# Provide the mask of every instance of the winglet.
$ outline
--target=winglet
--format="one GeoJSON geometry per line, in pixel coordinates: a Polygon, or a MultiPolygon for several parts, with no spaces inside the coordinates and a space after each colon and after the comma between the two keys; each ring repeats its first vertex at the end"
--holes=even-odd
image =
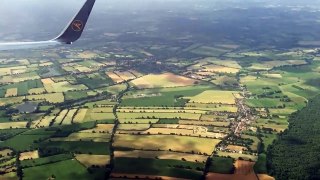
{"type": "Polygon", "coordinates": [[[81,9],[76,15],[65,29],[57,38],[56,38],[52,40],[60,42],[62,43],[71,44],[80,38],[82,33],[84,29],[91,12],[95,2],[95,0],[87,0],[81,9]]]}

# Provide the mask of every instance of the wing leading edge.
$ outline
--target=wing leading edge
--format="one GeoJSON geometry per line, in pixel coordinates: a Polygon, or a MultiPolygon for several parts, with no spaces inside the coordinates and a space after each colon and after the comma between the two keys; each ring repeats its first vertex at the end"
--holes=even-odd
{"type": "Polygon", "coordinates": [[[4,50],[23,49],[35,48],[51,46],[59,44],[71,44],[80,38],[85,27],[92,10],[95,3],[95,0],[87,0],[80,10],[70,22],[68,25],[62,32],[59,36],[53,39],[48,41],[28,42],[16,42],[4,43],[0,43],[0,50],[4,50]]]}

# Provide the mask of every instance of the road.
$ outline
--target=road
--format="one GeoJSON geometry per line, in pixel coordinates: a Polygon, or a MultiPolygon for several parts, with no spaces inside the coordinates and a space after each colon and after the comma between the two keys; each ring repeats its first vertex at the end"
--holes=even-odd
{"type": "Polygon", "coordinates": [[[238,108],[238,116],[231,126],[231,130],[233,131],[234,135],[239,136],[241,135],[242,131],[246,130],[247,126],[255,119],[251,110],[246,104],[245,106],[246,93],[246,89],[244,88],[242,88],[242,97],[244,98],[237,98],[236,96],[236,104],[238,108]]]}

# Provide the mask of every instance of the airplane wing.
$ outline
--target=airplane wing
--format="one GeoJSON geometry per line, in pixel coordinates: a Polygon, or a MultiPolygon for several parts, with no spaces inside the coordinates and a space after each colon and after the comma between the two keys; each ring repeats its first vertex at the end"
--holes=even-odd
{"type": "Polygon", "coordinates": [[[85,4],[83,6],[80,10],[70,22],[67,27],[63,30],[61,34],[55,38],[51,40],[46,41],[28,42],[16,42],[4,43],[0,43],[0,50],[6,50],[25,49],[36,48],[52,46],[60,44],[71,44],[80,38],[83,31],[85,27],[95,2],[95,0],[86,0],[85,4]]]}

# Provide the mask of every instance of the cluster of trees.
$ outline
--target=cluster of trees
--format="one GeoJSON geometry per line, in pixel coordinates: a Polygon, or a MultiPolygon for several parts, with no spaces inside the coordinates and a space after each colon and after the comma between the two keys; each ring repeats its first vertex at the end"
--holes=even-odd
{"type": "Polygon", "coordinates": [[[308,106],[300,111],[299,111],[291,116],[289,121],[290,123],[289,129],[282,133],[279,138],[268,150],[268,167],[269,173],[279,180],[296,179],[320,179],[320,145],[320,109],[319,111],[320,104],[320,96],[317,96],[316,98],[309,102],[308,106]]]}

